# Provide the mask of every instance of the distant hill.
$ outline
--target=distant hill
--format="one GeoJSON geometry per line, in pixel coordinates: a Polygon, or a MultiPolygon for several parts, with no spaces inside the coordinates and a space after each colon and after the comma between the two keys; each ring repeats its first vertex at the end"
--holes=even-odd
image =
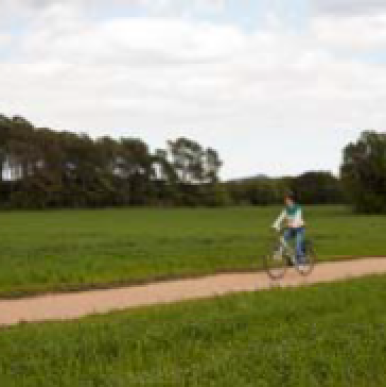
{"type": "Polygon", "coordinates": [[[270,178],[269,176],[262,174],[258,174],[258,175],[247,177],[231,179],[226,182],[231,183],[243,183],[247,182],[256,181],[269,180],[270,178]]]}

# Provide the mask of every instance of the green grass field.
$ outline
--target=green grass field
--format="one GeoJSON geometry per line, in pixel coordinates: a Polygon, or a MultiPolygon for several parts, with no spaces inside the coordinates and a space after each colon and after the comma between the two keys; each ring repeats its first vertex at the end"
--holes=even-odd
{"type": "Polygon", "coordinates": [[[277,290],[228,296],[223,298],[147,308],[97,317],[90,317],[76,322],[23,325],[0,330],[0,379],[2,387],[66,387],[201,386],[300,387],[334,386],[345,387],[380,387],[386,379],[386,276],[332,284],[287,290],[277,290]]]}
{"type": "MultiPolygon", "coordinates": [[[[0,297],[12,296],[50,291],[108,286],[179,277],[201,275],[226,270],[257,269],[261,267],[261,258],[271,244],[272,234],[269,228],[280,208],[230,208],[226,209],[134,209],[87,211],[23,212],[6,212],[0,214],[0,297]]],[[[313,207],[305,209],[309,227],[309,234],[314,238],[320,258],[324,260],[340,258],[346,256],[386,255],[386,217],[353,216],[348,209],[341,207],[313,207]]]]}

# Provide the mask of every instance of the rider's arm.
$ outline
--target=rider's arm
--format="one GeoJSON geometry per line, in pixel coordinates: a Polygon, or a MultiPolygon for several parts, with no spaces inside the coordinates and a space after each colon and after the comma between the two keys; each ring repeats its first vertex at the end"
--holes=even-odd
{"type": "Polygon", "coordinates": [[[276,230],[280,230],[282,222],[286,219],[286,211],[284,210],[277,219],[274,223],[272,227],[276,229],[276,230]]]}

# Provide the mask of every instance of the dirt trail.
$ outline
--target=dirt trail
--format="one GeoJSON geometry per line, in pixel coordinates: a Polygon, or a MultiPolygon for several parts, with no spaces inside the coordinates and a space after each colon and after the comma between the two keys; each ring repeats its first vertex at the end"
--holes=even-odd
{"type": "Polygon", "coordinates": [[[0,301],[0,325],[4,326],[16,324],[20,322],[32,322],[50,320],[66,320],[79,318],[87,315],[105,313],[112,311],[147,305],[175,302],[185,300],[205,298],[243,291],[254,291],[262,289],[267,289],[273,286],[300,286],[310,284],[335,281],[375,274],[386,274],[386,258],[368,258],[359,260],[325,263],[319,264],[308,278],[303,278],[293,270],[288,271],[286,277],[278,282],[272,282],[265,273],[229,274],[221,274],[195,279],[189,279],[107,290],[88,291],[76,293],[45,295],[26,299],[0,301]]]}

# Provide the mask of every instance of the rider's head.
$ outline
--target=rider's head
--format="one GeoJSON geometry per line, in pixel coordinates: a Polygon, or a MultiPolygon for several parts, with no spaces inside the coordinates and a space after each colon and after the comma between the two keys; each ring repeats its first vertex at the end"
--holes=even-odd
{"type": "Polygon", "coordinates": [[[284,201],[286,206],[290,207],[296,204],[296,199],[294,193],[290,192],[288,192],[284,197],[284,201]]]}

